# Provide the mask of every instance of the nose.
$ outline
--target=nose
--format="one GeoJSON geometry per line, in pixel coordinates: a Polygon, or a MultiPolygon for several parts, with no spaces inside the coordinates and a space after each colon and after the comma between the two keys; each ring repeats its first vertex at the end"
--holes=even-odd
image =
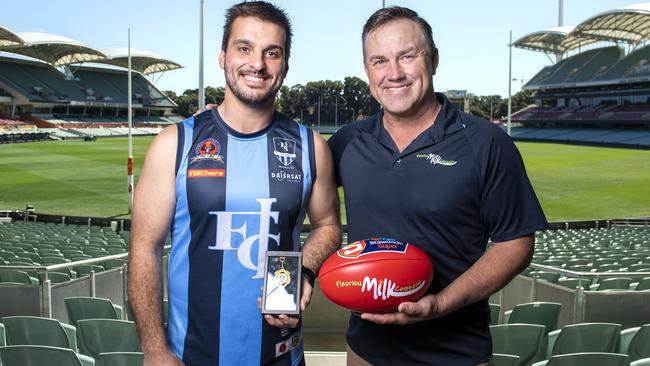
{"type": "Polygon", "coordinates": [[[403,69],[399,62],[395,61],[390,61],[388,67],[387,73],[387,78],[392,81],[401,80],[404,78],[404,74],[403,69]]]}
{"type": "Polygon", "coordinates": [[[265,52],[262,51],[258,52],[254,52],[250,61],[250,65],[257,71],[259,71],[264,70],[266,66],[265,63],[264,57],[264,53],[265,52]]]}

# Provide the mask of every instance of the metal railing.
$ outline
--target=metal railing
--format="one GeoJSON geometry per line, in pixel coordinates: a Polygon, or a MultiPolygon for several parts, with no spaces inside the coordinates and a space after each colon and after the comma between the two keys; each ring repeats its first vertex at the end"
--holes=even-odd
{"type": "MultiPolygon", "coordinates": [[[[576,297],[574,303],[573,315],[576,322],[582,322],[584,319],[585,291],[590,291],[587,287],[592,283],[593,278],[614,278],[625,277],[633,279],[638,278],[650,277],[650,272],[581,272],[550,266],[532,263],[528,266],[536,270],[541,270],[560,274],[570,278],[577,278],[579,282],[576,288],[576,297]],[[586,286],[582,285],[584,280],[586,286]]],[[[535,274],[526,276],[533,278],[531,298],[536,298],[538,281],[555,285],[562,286],[558,284],[542,280],[535,274]]],[[[629,291],[635,292],[633,289],[629,291]]]]}

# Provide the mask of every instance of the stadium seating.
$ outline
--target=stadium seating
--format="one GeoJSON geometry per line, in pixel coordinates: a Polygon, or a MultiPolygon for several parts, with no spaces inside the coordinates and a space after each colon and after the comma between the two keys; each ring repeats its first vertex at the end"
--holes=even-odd
{"type": "Polygon", "coordinates": [[[84,357],[79,357],[72,349],[46,346],[22,345],[10,346],[0,347],[0,359],[4,365],[39,366],[61,365],[72,366],[92,366],[96,364],[92,358],[84,357]]]}
{"type": "Polygon", "coordinates": [[[499,354],[493,354],[492,358],[491,363],[492,366],[518,366],[519,364],[520,357],[515,355],[499,354]]]}
{"type": "Polygon", "coordinates": [[[120,306],[112,304],[110,300],[106,299],[86,297],[70,297],[64,299],[65,305],[70,323],[76,327],[79,320],[90,319],[112,319],[116,320],[121,318],[121,312],[122,310],[120,306]]]}
{"type": "Polygon", "coordinates": [[[61,323],[57,319],[27,316],[15,316],[11,317],[5,317],[1,319],[5,326],[6,342],[10,345],[37,345],[69,348],[76,351],[77,346],[76,337],[76,329],[72,326],[61,323]]]}
{"type": "Polygon", "coordinates": [[[501,307],[499,304],[495,304],[489,303],[490,309],[490,316],[491,318],[490,325],[495,325],[499,324],[500,318],[500,311],[501,307]]]}
{"type": "Polygon", "coordinates": [[[638,360],[644,358],[650,358],[650,324],[640,327],[635,331],[626,350],[632,361],[638,360]]]}
{"type": "Polygon", "coordinates": [[[557,337],[549,334],[549,339],[548,348],[552,350],[550,355],[547,354],[547,357],[564,354],[587,352],[596,352],[615,353],[621,327],[619,324],[605,323],[581,323],[577,324],[564,326],[561,330],[553,331],[558,333],[557,337]]]}
{"type": "Polygon", "coordinates": [[[507,324],[513,324],[520,323],[541,325],[545,327],[545,334],[557,328],[558,319],[561,307],[561,304],[557,303],[543,302],[534,302],[532,303],[518,304],[510,311],[506,312],[507,324]]]}
{"type": "Polygon", "coordinates": [[[586,353],[577,353],[553,356],[550,360],[536,363],[532,366],[584,366],[588,365],[609,366],[626,366],[629,359],[630,358],[626,355],[611,353],[584,352],[586,353]]]}
{"type": "Polygon", "coordinates": [[[97,366],[142,366],[144,359],[143,353],[139,352],[102,352],[97,359],[97,366]]]}
{"type": "Polygon", "coordinates": [[[97,359],[101,353],[108,352],[140,352],[140,344],[137,331],[134,323],[130,321],[103,319],[87,319],[77,321],[79,340],[79,352],[97,359]]]}
{"type": "Polygon", "coordinates": [[[595,80],[601,81],[610,80],[615,80],[634,79],[635,77],[646,76],[650,75],[650,72],[648,60],[650,59],[650,46],[645,46],[634,51],[610,67],[608,71],[604,74],[595,78],[595,80]]]}
{"type": "Polygon", "coordinates": [[[545,327],[540,325],[528,324],[505,324],[490,326],[493,344],[493,353],[500,354],[514,355],[519,357],[518,366],[528,365],[537,360],[537,356],[542,344],[545,331],[545,327]]]}

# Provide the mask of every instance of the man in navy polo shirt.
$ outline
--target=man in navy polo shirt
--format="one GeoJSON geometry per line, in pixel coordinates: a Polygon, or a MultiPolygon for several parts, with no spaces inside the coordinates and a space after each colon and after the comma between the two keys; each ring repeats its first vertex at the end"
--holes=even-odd
{"type": "Polygon", "coordinates": [[[347,335],[348,347],[348,365],[480,365],[489,362],[492,350],[489,328],[488,297],[506,284],[530,263],[534,244],[533,232],[547,227],[547,222],[529,181],[520,155],[510,138],[499,128],[485,120],[459,112],[443,95],[434,93],[432,82],[438,63],[438,54],[429,24],[414,11],[399,6],[377,10],[366,22],[362,35],[365,67],[372,95],[384,107],[377,115],[342,128],[329,140],[334,156],[338,183],[344,187],[350,242],[370,237],[393,237],[416,245],[426,251],[434,265],[434,280],[429,292],[417,302],[402,303],[396,313],[352,315],[347,335]],[[495,243],[486,253],[488,238],[495,243]]]}

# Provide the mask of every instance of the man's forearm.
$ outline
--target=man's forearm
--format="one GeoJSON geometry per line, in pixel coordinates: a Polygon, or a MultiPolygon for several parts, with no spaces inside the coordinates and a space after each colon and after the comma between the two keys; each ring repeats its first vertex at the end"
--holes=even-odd
{"type": "Polygon", "coordinates": [[[465,306],[487,298],[505,286],[516,275],[528,266],[532,258],[534,239],[530,237],[523,237],[511,241],[495,244],[468,270],[437,295],[441,306],[439,316],[447,314],[465,306]]]}
{"type": "Polygon", "coordinates": [[[135,317],[143,352],[148,353],[167,351],[168,346],[163,326],[162,305],[162,266],[160,253],[154,253],[143,251],[139,253],[134,251],[131,255],[128,276],[128,289],[129,301],[135,317]]]}
{"type": "Polygon", "coordinates": [[[313,226],[302,250],[303,256],[303,265],[317,273],[324,261],[333,253],[340,248],[341,240],[341,229],[339,225],[335,223],[313,226]]]}

